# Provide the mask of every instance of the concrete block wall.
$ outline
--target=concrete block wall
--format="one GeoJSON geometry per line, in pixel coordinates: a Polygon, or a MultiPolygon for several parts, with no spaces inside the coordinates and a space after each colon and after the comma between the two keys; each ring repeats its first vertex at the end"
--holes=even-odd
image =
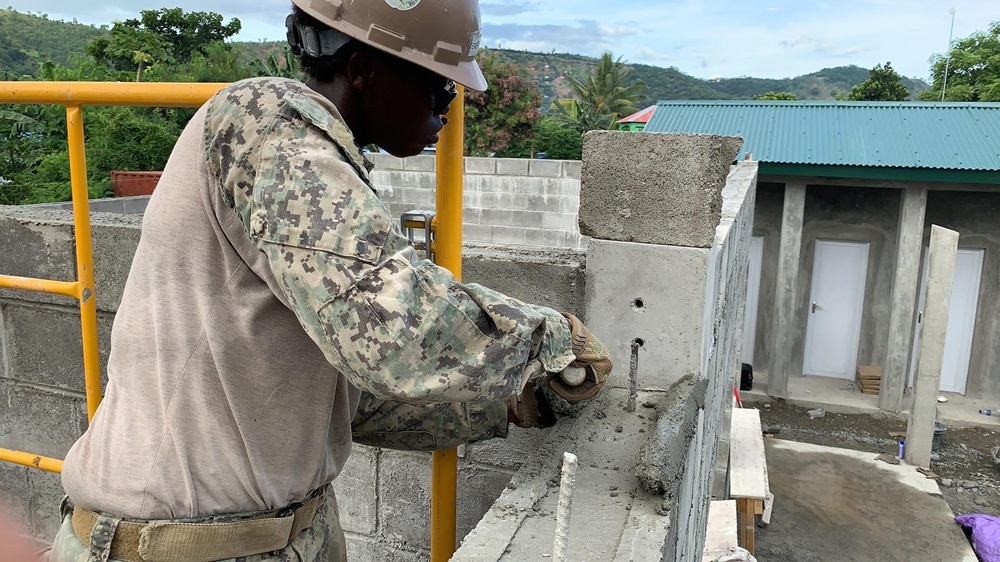
{"type": "MultiPolygon", "coordinates": [[[[579,203],[581,162],[574,161],[480,158],[467,157],[464,166],[464,221],[463,236],[466,241],[477,243],[554,248],[584,248],[586,240],[579,232],[577,214],[579,203]]],[[[435,156],[423,155],[402,159],[383,154],[371,154],[375,167],[371,178],[395,218],[411,210],[433,210],[435,206],[435,156]]]]}

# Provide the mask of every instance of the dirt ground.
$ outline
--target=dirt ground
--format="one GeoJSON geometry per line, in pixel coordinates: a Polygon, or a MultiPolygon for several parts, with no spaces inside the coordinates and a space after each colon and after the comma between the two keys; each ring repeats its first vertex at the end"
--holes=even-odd
{"type": "MultiPolygon", "coordinates": [[[[943,497],[955,514],[983,513],[1000,516],[1000,486],[997,481],[1000,474],[990,450],[1000,444],[1000,433],[986,428],[956,428],[948,427],[943,437],[937,460],[932,460],[931,469],[939,475],[943,497]]],[[[898,454],[898,438],[890,432],[905,432],[906,422],[891,416],[852,415],[827,413],[823,418],[810,419],[805,408],[791,406],[780,400],[749,405],[760,409],[763,428],[775,438],[878,453],[898,454]]],[[[761,529],[761,544],[766,543],[767,529],[761,529]]]]}

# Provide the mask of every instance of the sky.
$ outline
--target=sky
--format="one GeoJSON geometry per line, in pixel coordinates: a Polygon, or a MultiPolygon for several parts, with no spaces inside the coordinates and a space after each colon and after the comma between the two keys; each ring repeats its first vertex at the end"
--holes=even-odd
{"type": "MultiPolygon", "coordinates": [[[[909,77],[928,79],[930,55],[946,51],[952,19],[948,10],[955,8],[954,36],[956,40],[987,29],[991,21],[1000,21],[1000,0],[497,0],[481,0],[484,46],[547,52],[564,52],[595,56],[609,51],[629,62],[676,68],[699,78],[750,76],[769,78],[793,77],[829,67],[853,64],[868,68],[889,60],[897,71],[909,77]]],[[[98,25],[138,16],[141,10],[168,7],[218,12],[227,18],[238,17],[244,28],[236,40],[284,40],[284,17],[288,13],[291,0],[8,0],[4,3],[17,11],[48,14],[50,18],[98,25]]]]}

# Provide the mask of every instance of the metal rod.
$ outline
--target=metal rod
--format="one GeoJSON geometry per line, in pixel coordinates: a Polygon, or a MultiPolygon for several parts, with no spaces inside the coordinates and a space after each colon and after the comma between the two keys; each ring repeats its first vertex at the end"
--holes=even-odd
{"type": "Polygon", "coordinates": [[[951,16],[951,28],[949,36],[948,49],[946,56],[946,65],[944,73],[941,98],[941,102],[945,102],[945,95],[947,84],[947,80],[949,71],[954,29],[955,15],[956,12],[954,8],[950,8],[949,12],[951,16]]]}
{"type": "Polygon", "coordinates": [[[80,306],[85,383],[87,400],[88,420],[92,420],[102,399],[100,364],[98,348],[96,301],[91,230],[82,108],[78,106],[67,106],[67,122],[72,192],[78,284],[80,306]]]}
{"type": "Polygon", "coordinates": [[[631,344],[631,355],[629,375],[629,397],[626,407],[626,411],[630,413],[635,412],[637,399],[637,382],[638,360],[639,350],[642,345],[641,339],[636,338],[631,344]]]}
{"type": "Polygon", "coordinates": [[[30,453],[0,448],[0,461],[4,461],[57,473],[62,471],[63,461],[30,453]]]}
{"type": "Polygon", "coordinates": [[[578,464],[577,456],[565,451],[563,458],[562,472],[557,509],[556,526],[552,557],[554,562],[565,562],[568,545],[568,539],[572,502],[572,498],[578,464]]]}
{"type": "MultiPolygon", "coordinates": [[[[459,85],[457,95],[448,112],[448,122],[442,131],[436,149],[437,190],[436,195],[436,233],[433,251],[436,263],[450,270],[459,281],[462,274],[462,190],[464,159],[464,88],[459,85]]],[[[446,562],[454,553],[456,546],[457,449],[433,452],[431,472],[431,562],[446,562]]]]}
{"type": "Polygon", "coordinates": [[[133,83],[111,82],[0,82],[0,103],[9,104],[49,104],[73,106],[92,105],[145,106],[164,107],[199,107],[213,95],[228,84],[220,83],[133,83]]]}
{"type": "Polygon", "coordinates": [[[80,293],[80,282],[70,282],[5,275],[0,275],[0,288],[38,292],[42,293],[55,294],[76,298],[80,293]]]}

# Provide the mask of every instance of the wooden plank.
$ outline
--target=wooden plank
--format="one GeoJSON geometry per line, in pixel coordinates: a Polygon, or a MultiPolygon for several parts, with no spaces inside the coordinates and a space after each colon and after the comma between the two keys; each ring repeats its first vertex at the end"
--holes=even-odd
{"type": "Polygon", "coordinates": [[[769,490],[768,485],[767,470],[763,438],[758,410],[745,408],[732,410],[730,444],[730,497],[762,500],[766,499],[769,490]]]}
{"type": "Polygon", "coordinates": [[[708,522],[706,533],[705,548],[703,552],[703,562],[709,562],[724,554],[728,553],[731,548],[739,545],[738,536],[736,500],[717,500],[710,503],[708,522]]]}
{"type": "Polygon", "coordinates": [[[881,366],[859,366],[857,369],[857,377],[860,379],[866,379],[877,380],[881,379],[882,371],[881,366]]]}
{"type": "Polygon", "coordinates": [[[740,546],[753,554],[755,547],[755,508],[754,504],[758,501],[746,498],[737,498],[738,524],[738,538],[740,546]]]}

